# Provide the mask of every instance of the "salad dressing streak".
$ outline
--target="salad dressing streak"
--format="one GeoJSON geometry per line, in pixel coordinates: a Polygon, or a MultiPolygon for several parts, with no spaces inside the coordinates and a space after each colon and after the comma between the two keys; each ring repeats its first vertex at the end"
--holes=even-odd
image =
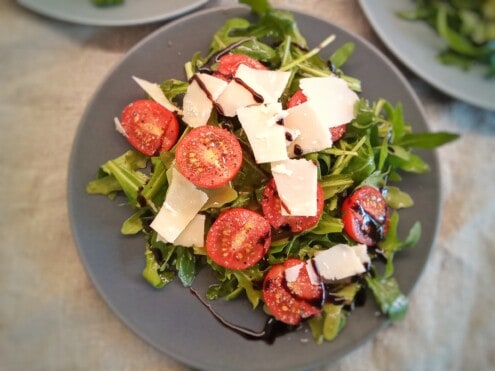
{"type": "Polygon", "coordinates": [[[268,317],[262,330],[260,331],[251,330],[241,326],[236,325],[228,321],[212,308],[210,304],[206,302],[196,290],[190,287],[190,292],[203,304],[218,322],[228,329],[233,331],[248,340],[260,340],[272,345],[277,338],[295,330],[299,327],[297,326],[289,325],[277,320],[272,316],[268,317]]]}

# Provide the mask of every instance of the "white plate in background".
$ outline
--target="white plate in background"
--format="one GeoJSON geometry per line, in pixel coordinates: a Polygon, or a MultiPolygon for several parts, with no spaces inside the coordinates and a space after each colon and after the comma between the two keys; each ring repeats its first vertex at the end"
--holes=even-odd
{"type": "Polygon", "coordinates": [[[37,13],[53,18],[69,22],[87,25],[100,26],[124,26],[144,24],[166,20],[174,18],[191,11],[207,3],[208,0],[125,0],[123,4],[119,5],[104,7],[97,7],[89,0],[18,0],[19,4],[37,13]]]}
{"type": "Polygon", "coordinates": [[[431,85],[450,96],[488,110],[495,110],[495,78],[489,79],[485,77],[486,69],[481,66],[473,66],[469,71],[464,71],[454,66],[448,66],[441,64],[437,58],[438,53],[444,49],[446,44],[426,22],[405,20],[397,16],[397,12],[414,9],[415,5],[413,1],[407,0],[359,0],[361,7],[375,31],[390,50],[402,63],[431,85]]]}

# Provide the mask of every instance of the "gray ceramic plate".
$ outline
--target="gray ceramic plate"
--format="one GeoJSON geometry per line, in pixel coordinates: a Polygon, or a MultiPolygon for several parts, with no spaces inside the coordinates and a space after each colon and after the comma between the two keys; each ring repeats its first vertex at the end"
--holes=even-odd
{"type": "Polygon", "coordinates": [[[453,97],[480,107],[491,110],[495,110],[495,80],[485,78],[486,71],[480,67],[474,67],[468,71],[463,71],[457,68],[443,65],[437,60],[437,53],[445,48],[444,41],[424,22],[410,22],[403,20],[395,14],[399,11],[410,10],[414,9],[414,2],[407,0],[360,0],[360,4],[375,31],[395,56],[415,73],[436,88],[453,97]]]}
{"type": "Polygon", "coordinates": [[[57,19],[74,23],[98,26],[120,26],[135,25],[155,22],[170,19],[186,13],[195,9],[206,3],[209,0],[125,0],[124,5],[112,6],[104,8],[99,8],[93,5],[90,0],[18,0],[18,3],[31,10],[43,15],[57,19]]]}
{"type": "MultiPolygon", "coordinates": [[[[362,344],[387,322],[384,318],[376,315],[377,309],[372,300],[352,313],[345,328],[336,341],[318,346],[314,344],[306,328],[279,338],[272,346],[260,341],[248,341],[219,324],[189,291],[176,282],[160,290],[153,289],[141,277],[144,261],[144,241],[141,237],[127,238],[120,235],[120,224],[131,214],[128,209],[103,197],[86,195],[84,186],[94,177],[99,166],[106,161],[120,155],[129,148],[124,138],[115,131],[113,120],[130,101],[144,97],[143,91],[130,79],[132,75],[156,82],[172,77],[184,79],[183,65],[197,50],[205,53],[213,33],[229,18],[236,16],[249,17],[249,11],[243,7],[205,10],[173,22],[156,31],[133,48],[107,77],[90,102],[80,124],[74,144],[69,168],[68,197],[70,217],[74,236],[80,255],[89,275],[103,298],[119,317],[136,333],[161,351],[195,368],[217,370],[227,369],[248,370],[283,370],[309,367],[332,361],[362,344]]],[[[347,64],[347,72],[362,79],[365,95],[371,101],[383,96],[395,103],[402,102],[406,118],[412,122],[416,131],[426,131],[427,127],[423,113],[413,92],[396,68],[373,47],[358,37],[322,20],[296,12],[297,22],[310,45],[316,45],[331,33],[338,36],[332,48],[323,51],[328,57],[334,48],[348,41],[356,42],[356,51],[347,64]]],[[[405,176],[403,186],[415,199],[417,206],[401,213],[401,223],[407,231],[417,219],[423,224],[423,236],[418,246],[400,255],[397,260],[397,277],[403,290],[409,293],[425,265],[435,233],[439,214],[439,175],[437,161],[433,151],[423,154],[432,169],[431,174],[420,176],[405,176]]],[[[228,320],[253,329],[261,329],[267,317],[260,311],[253,311],[245,299],[230,302],[216,301],[213,306],[228,320]]],[[[202,293],[209,283],[209,273],[204,270],[192,285],[202,293]]]]}

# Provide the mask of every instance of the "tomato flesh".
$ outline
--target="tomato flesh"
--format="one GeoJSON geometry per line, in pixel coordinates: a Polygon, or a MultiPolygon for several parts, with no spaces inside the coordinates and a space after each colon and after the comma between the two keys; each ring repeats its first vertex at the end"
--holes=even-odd
{"type": "MultiPolygon", "coordinates": [[[[295,265],[303,263],[298,259],[290,259],[283,263],[272,266],[265,276],[263,283],[263,298],[272,315],[278,320],[290,325],[296,325],[300,323],[301,319],[307,318],[321,313],[321,308],[312,304],[309,300],[304,299],[293,294],[289,288],[285,276],[286,269],[295,265]]],[[[322,293],[320,290],[320,303],[322,293]]],[[[296,279],[299,280],[301,275],[296,279]]],[[[311,296],[312,294],[305,293],[311,296]]]]}
{"type": "Polygon", "coordinates": [[[217,68],[215,72],[215,76],[229,80],[233,78],[239,66],[243,64],[251,68],[261,70],[265,70],[268,68],[257,60],[244,54],[224,54],[219,60],[217,68]]]}
{"type": "Polygon", "coordinates": [[[379,190],[370,186],[363,186],[354,191],[351,195],[344,199],[341,209],[345,232],[355,241],[369,246],[375,245],[379,241],[385,238],[389,227],[390,213],[385,199],[379,190]]]}
{"type": "Polygon", "coordinates": [[[282,215],[282,202],[277,192],[275,180],[271,178],[265,189],[262,198],[262,208],[264,216],[272,226],[274,229],[280,229],[289,228],[292,232],[297,233],[307,230],[315,226],[319,221],[322,214],[324,205],[323,190],[319,182],[317,185],[317,212],[315,216],[290,216],[282,215]]]}
{"type": "Polygon", "coordinates": [[[271,243],[271,228],[269,224],[262,216],[255,212],[244,208],[233,208],[222,213],[215,221],[208,232],[205,245],[207,254],[215,263],[223,267],[234,270],[241,270],[249,268],[261,260],[267,251],[271,243]]]}
{"type": "Polygon", "coordinates": [[[227,130],[216,126],[207,125],[192,129],[178,144],[175,157],[178,170],[190,181],[197,186],[205,188],[215,188],[224,185],[234,178],[242,164],[242,150],[236,136],[227,130]]]}
{"type": "MultiPolygon", "coordinates": [[[[299,299],[314,303],[317,305],[321,305],[323,292],[322,284],[314,284],[311,280],[308,272],[305,265],[298,270],[297,276],[295,280],[290,282],[287,282],[287,286],[290,291],[292,295],[299,299]]],[[[293,267],[304,263],[298,259],[289,259],[283,264],[287,268],[293,267]]]]}
{"type": "MultiPolygon", "coordinates": [[[[287,103],[287,107],[290,108],[303,103],[307,101],[307,97],[306,97],[301,89],[299,89],[290,97],[287,103]]],[[[331,136],[331,138],[332,142],[336,142],[338,140],[345,134],[346,130],[346,124],[345,124],[329,128],[331,136]]]]}
{"type": "Polygon", "coordinates": [[[127,138],[131,145],[143,154],[150,156],[156,155],[161,151],[170,149],[176,143],[179,133],[179,126],[178,121],[174,114],[170,111],[156,102],[151,100],[143,99],[134,101],[124,108],[121,117],[121,123],[127,138]]]}

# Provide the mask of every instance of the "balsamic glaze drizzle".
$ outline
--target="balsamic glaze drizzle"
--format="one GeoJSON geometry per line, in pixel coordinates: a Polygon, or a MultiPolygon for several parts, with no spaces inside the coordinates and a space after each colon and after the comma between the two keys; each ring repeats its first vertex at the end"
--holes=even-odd
{"type": "Polygon", "coordinates": [[[212,64],[217,63],[222,56],[228,53],[237,47],[241,45],[246,42],[255,40],[255,37],[248,37],[250,38],[245,38],[231,44],[225,48],[212,55],[204,64],[201,68],[198,69],[198,72],[211,74],[212,73],[211,66],[212,64]]]}
{"type": "Polygon", "coordinates": [[[190,288],[190,292],[203,304],[219,323],[248,340],[259,340],[264,341],[268,344],[273,344],[276,338],[295,330],[298,326],[287,325],[271,316],[267,319],[263,329],[259,331],[252,330],[241,326],[236,325],[228,321],[217,312],[213,308],[209,303],[208,304],[194,288],[190,288]]]}

